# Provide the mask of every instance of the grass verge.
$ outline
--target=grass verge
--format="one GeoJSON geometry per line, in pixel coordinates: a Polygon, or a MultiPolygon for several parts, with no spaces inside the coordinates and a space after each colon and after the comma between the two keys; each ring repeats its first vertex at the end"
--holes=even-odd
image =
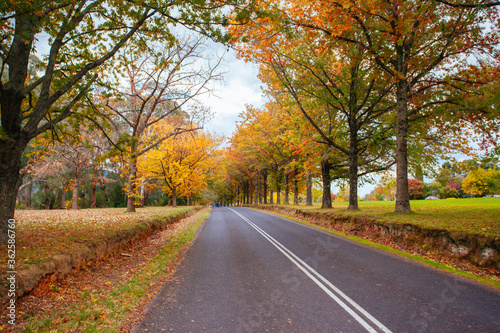
{"type": "MultiPolygon", "coordinates": [[[[127,213],[125,208],[108,208],[73,210],[20,210],[15,212],[16,228],[16,265],[19,269],[25,264],[36,264],[52,258],[56,254],[77,251],[79,247],[105,240],[112,236],[132,230],[140,222],[166,218],[176,216],[194,208],[192,207],[148,207],[144,208],[137,208],[137,213],[127,213]]],[[[7,253],[6,244],[1,244],[0,253],[7,253]]],[[[0,265],[6,265],[7,257],[1,256],[0,265]]]]}
{"type": "Polygon", "coordinates": [[[299,223],[323,230],[330,233],[355,241],[359,243],[374,247],[390,253],[414,260],[449,273],[457,275],[474,280],[482,284],[499,289],[500,289],[500,281],[493,279],[476,275],[448,265],[425,258],[421,256],[402,251],[397,249],[352,235],[347,234],[339,231],[316,225],[316,224],[304,221],[295,217],[278,213],[267,210],[265,211],[284,218],[290,219],[299,223]]]}
{"type": "MultiPolygon", "coordinates": [[[[198,228],[208,216],[210,209],[203,209],[194,215],[176,223],[176,230],[172,232],[161,242],[162,244],[154,249],[155,253],[148,260],[139,263],[132,269],[127,268],[127,273],[134,270],[127,279],[116,282],[107,282],[93,288],[83,288],[77,291],[77,297],[67,304],[69,306],[62,306],[42,314],[33,313],[25,314],[25,324],[22,332],[118,332],[126,323],[135,312],[136,308],[152,297],[160,287],[165,278],[172,275],[180,254],[185,250],[195,236],[198,228]]],[[[148,254],[153,251],[147,250],[148,254]]]]}
{"type": "Polygon", "coordinates": [[[333,209],[322,209],[316,205],[311,207],[286,205],[285,207],[301,208],[301,210],[319,212],[325,214],[334,214],[340,216],[350,216],[369,217],[379,219],[384,221],[404,224],[405,223],[416,225],[425,229],[431,229],[446,230],[453,233],[463,233],[496,238],[500,239],[500,198],[494,197],[488,198],[449,199],[439,200],[411,200],[412,214],[400,214],[394,213],[394,201],[359,201],[359,211],[351,211],[347,210],[348,202],[337,202],[333,203],[333,209]]]}

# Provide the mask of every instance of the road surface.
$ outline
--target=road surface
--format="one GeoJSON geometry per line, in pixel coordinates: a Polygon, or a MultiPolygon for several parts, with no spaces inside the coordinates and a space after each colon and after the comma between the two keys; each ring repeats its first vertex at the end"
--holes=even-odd
{"type": "Polygon", "coordinates": [[[214,208],[177,272],[175,281],[166,285],[148,307],[141,324],[133,332],[425,332],[500,332],[500,292],[473,282],[447,274],[413,261],[307,226],[267,213],[245,208],[214,208]]]}

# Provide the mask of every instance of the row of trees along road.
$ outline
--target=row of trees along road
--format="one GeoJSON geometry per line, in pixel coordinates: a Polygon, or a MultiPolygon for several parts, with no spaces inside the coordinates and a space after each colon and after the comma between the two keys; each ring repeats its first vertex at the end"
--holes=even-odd
{"type": "MultiPolygon", "coordinates": [[[[140,1],[93,0],[21,1],[7,0],[0,5],[1,35],[0,50],[1,66],[0,103],[1,107],[0,162],[0,241],[5,242],[7,238],[7,221],[14,217],[15,201],[22,180],[21,173],[23,155],[31,140],[48,131],[56,134],[59,124],[75,115],[94,118],[104,109],[89,107],[88,96],[93,88],[110,86],[109,80],[112,76],[100,75],[116,65],[124,65],[128,59],[116,57],[120,51],[129,46],[137,46],[140,51],[145,51],[148,45],[157,43],[167,48],[177,45],[177,37],[172,25],[180,25],[219,41],[226,41],[228,37],[221,27],[228,25],[228,15],[234,14],[237,21],[253,10],[252,3],[238,0],[221,1],[201,1],[193,0],[169,2],[156,0],[140,1]],[[48,47],[47,55],[43,58],[36,75],[31,75],[30,67],[37,48],[48,47]]],[[[129,155],[129,160],[134,164],[133,142],[132,138],[125,150],[129,155]]],[[[109,108],[118,106],[109,101],[109,108]]],[[[145,125],[139,122],[136,127],[145,125]]]]}
{"type": "MultiPolygon", "coordinates": [[[[174,46],[177,39],[175,25],[180,25],[225,43],[230,37],[222,28],[234,23],[233,35],[245,37],[251,47],[245,48],[249,58],[260,60],[275,72],[276,78],[282,80],[282,88],[304,107],[305,91],[290,81],[290,73],[281,69],[277,60],[287,58],[301,40],[308,40],[316,55],[333,64],[342,64],[337,58],[353,59],[351,66],[357,61],[364,67],[380,70],[382,82],[390,81],[393,88],[389,92],[395,102],[396,159],[398,172],[398,194],[396,211],[409,211],[407,184],[407,144],[409,120],[413,120],[411,128],[422,119],[431,119],[446,129],[454,127],[458,119],[484,122],[485,118],[492,117],[487,85],[497,79],[496,61],[498,57],[495,47],[498,37],[497,2],[489,0],[425,1],[314,1],[306,3],[291,1],[230,0],[226,1],[194,0],[167,2],[158,0],[136,1],[92,0],[21,1],[7,0],[0,4],[1,36],[0,46],[1,68],[0,101],[1,111],[0,158],[0,241],[7,240],[7,221],[14,216],[16,196],[20,186],[23,155],[31,140],[48,131],[57,134],[59,124],[75,115],[90,119],[113,109],[120,112],[116,98],[108,96],[109,102],[98,105],[89,92],[110,89],[110,75],[101,75],[115,65],[123,65],[127,60],[117,56],[125,47],[136,46],[143,52],[150,45],[158,43],[167,48],[174,46]],[[41,61],[34,61],[34,55],[46,46],[48,51],[41,61]],[[483,56],[476,62],[467,61],[473,55],[483,56]],[[444,105],[448,105],[447,112],[434,112],[444,105]],[[478,103],[477,93],[484,98],[478,103]],[[273,50],[288,51],[276,54],[273,50]],[[352,57],[340,52],[348,52],[352,57]]],[[[134,139],[129,139],[127,149],[129,165],[135,165],[134,139]]],[[[325,108],[334,105],[327,90],[323,88],[324,102],[318,104],[325,108]]],[[[348,147],[332,143],[330,138],[329,150],[348,147]]],[[[372,90],[386,98],[375,81],[372,90]]],[[[372,72],[358,76],[369,82],[372,72]]],[[[326,170],[331,162],[326,155],[324,165],[326,170]]],[[[132,166],[128,171],[134,178],[132,166]]],[[[135,189],[132,181],[129,192],[135,189]]]]}
{"type": "MultiPolygon", "coordinates": [[[[498,125],[499,44],[498,3],[490,1],[476,2],[437,1],[433,0],[415,1],[343,1],[318,0],[306,2],[290,0],[286,1],[259,1],[262,11],[253,13],[248,24],[232,27],[234,47],[244,59],[259,63],[261,80],[266,83],[272,106],[267,107],[270,117],[285,116],[292,122],[278,137],[284,136],[287,129],[299,129],[294,133],[288,131],[287,139],[280,143],[295,150],[294,160],[313,161],[321,165],[324,197],[322,207],[331,207],[329,192],[331,177],[349,179],[350,188],[349,209],[358,209],[357,196],[358,177],[390,168],[395,163],[397,188],[395,212],[411,212],[408,184],[408,172],[425,173],[426,162],[451,151],[469,153],[472,133],[481,135],[483,145],[498,143],[498,125]]],[[[274,176],[274,182],[280,183],[280,170],[287,172],[289,157],[276,152],[273,145],[263,145],[264,152],[257,156],[258,148],[240,148],[241,142],[254,141],[253,137],[241,138],[249,129],[239,128],[235,134],[234,155],[245,154],[253,161],[268,160],[257,165],[265,176],[269,170],[274,176]]],[[[242,127],[270,129],[272,122],[263,125],[257,118],[249,123],[245,115],[242,127]]],[[[259,170],[248,170],[248,177],[259,174],[259,170]]],[[[244,163],[240,155],[237,163],[244,163]]],[[[308,170],[304,175],[311,174],[314,170],[308,170]]]]}

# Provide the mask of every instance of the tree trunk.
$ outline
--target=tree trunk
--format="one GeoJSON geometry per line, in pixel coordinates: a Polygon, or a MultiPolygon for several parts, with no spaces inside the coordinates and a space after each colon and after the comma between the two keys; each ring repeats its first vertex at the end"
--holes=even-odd
{"type": "Polygon", "coordinates": [[[139,201],[140,207],[144,207],[144,185],[141,185],[139,188],[139,192],[141,196],[140,200],[139,201]]]}
{"type": "MultiPolygon", "coordinates": [[[[21,178],[19,172],[21,168],[21,158],[26,145],[17,141],[15,142],[11,142],[7,145],[4,141],[0,141],[0,223],[0,243],[5,243],[8,238],[8,220],[13,219],[14,217],[16,199],[21,181],[21,178]]],[[[2,104],[2,112],[4,110],[2,104]]]]}
{"type": "Polygon", "coordinates": [[[407,147],[408,119],[408,112],[407,108],[408,96],[408,84],[406,80],[402,79],[397,84],[397,113],[396,136],[396,182],[397,188],[395,210],[396,213],[411,213],[408,180],[408,170],[407,147]]]}
{"type": "Polygon", "coordinates": [[[251,181],[247,181],[247,204],[251,204],[252,202],[252,185],[251,181]]]}
{"type": "Polygon", "coordinates": [[[191,206],[191,200],[190,195],[187,195],[187,206],[191,206]]]}
{"type": "Polygon", "coordinates": [[[22,14],[17,13],[14,37],[6,59],[2,59],[4,64],[9,64],[3,68],[9,72],[9,84],[2,84],[0,99],[1,130],[0,141],[0,243],[5,244],[8,239],[8,221],[14,218],[16,199],[22,180],[19,172],[21,168],[21,161],[23,153],[30,140],[29,133],[22,130],[23,103],[26,99],[25,85],[27,77],[29,60],[37,24],[38,16],[28,13],[22,14]]]}
{"type": "Polygon", "coordinates": [[[54,200],[54,207],[55,209],[57,204],[58,198],[58,190],[56,189],[53,190],[54,200]]]}
{"type": "Polygon", "coordinates": [[[252,204],[252,188],[253,190],[252,182],[250,181],[248,181],[248,202],[246,203],[251,204],[252,204]]]}
{"type": "Polygon", "coordinates": [[[177,207],[177,195],[176,186],[173,186],[172,189],[172,207],[177,207]]]}
{"type": "Polygon", "coordinates": [[[280,181],[281,181],[278,167],[277,166],[277,170],[275,174],[276,188],[276,204],[279,205],[281,204],[281,189],[280,185],[281,185],[280,181]]]}
{"type": "Polygon", "coordinates": [[[277,191],[276,190],[277,198],[277,205],[280,205],[281,203],[281,188],[279,184],[279,182],[276,187],[277,191]]]}
{"type": "Polygon", "coordinates": [[[258,204],[263,204],[264,200],[263,199],[263,189],[262,182],[259,178],[258,187],[258,204]]]}
{"type": "Polygon", "coordinates": [[[44,190],[45,196],[44,209],[46,210],[50,210],[50,205],[51,201],[50,194],[50,188],[46,181],[45,183],[44,181],[44,190]]]}
{"type": "Polygon", "coordinates": [[[254,186],[254,203],[257,204],[259,203],[260,194],[259,193],[259,186],[260,182],[257,180],[256,179],[254,186]]]}
{"type": "Polygon", "coordinates": [[[75,174],[75,178],[73,184],[72,203],[71,209],[73,210],[77,210],[78,208],[78,197],[79,179],[78,174],[75,174]]]}
{"type": "Polygon", "coordinates": [[[90,208],[96,208],[96,198],[97,184],[93,181],[92,180],[91,197],[91,203],[90,208]]]}
{"type": "Polygon", "coordinates": [[[263,202],[262,197],[262,185],[260,180],[258,183],[258,199],[257,203],[260,204],[264,203],[263,202]]]}
{"type": "Polygon", "coordinates": [[[249,199],[249,183],[247,180],[244,184],[244,204],[248,204],[249,202],[248,197],[249,199]]]}
{"type": "Polygon", "coordinates": [[[237,190],[237,194],[236,199],[237,197],[236,204],[237,205],[239,206],[240,204],[240,189],[238,184],[237,190]]]}
{"type": "Polygon", "coordinates": [[[299,203],[299,192],[298,179],[297,172],[296,170],[294,177],[294,205],[298,205],[299,203]]]}
{"type": "Polygon", "coordinates": [[[135,205],[136,183],[137,171],[137,163],[135,158],[132,158],[129,168],[130,168],[129,173],[128,185],[127,202],[127,212],[136,212],[135,205]]]}
{"type": "Polygon", "coordinates": [[[307,174],[306,193],[306,206],[311,206],[313,205],[312,190],[312,175],[309,171],[307,174]]]}
{"type": "Polygon", "coordinates": [[[323,188],[322,207],[320,208],[332,208],[331,191],[331,178],[330,173],[331,169],[331,165],[328,159],[326,157],[322,160],[321,164],[322,178],[323,188]]]}
{"type": "Polygon", "coordinates": [[[271,191],[269,191],[270,195],[270,199],[269,202],[270,204],[274,204],[273,195],[274,197],[274,193],[271,189],[271,191]]]}
{"type": "Polygon", "coordinates": [[[289,177],[288,173],[285,172],[284,177],[284,187],[285,185],[284,192],[284,203],[285,205],[289,205],[289,177]]]}
{"type": "Polygon", "coordinates": [[[268,193],[267,184],[267,171],[264,171],[263,174],[263,194],[264,204],[266,204],[268,203],[267,198],[267,191],[268,193]]]}
{"type": "Polygon", "coordinates": [[[348,210],[359,210],[358,203],[358,157],[357,150],[358,146],[356,130],[352,130],[350,137],[349,160],[349,183],[350,187],[349,192],[349,203],[348,210]]]}

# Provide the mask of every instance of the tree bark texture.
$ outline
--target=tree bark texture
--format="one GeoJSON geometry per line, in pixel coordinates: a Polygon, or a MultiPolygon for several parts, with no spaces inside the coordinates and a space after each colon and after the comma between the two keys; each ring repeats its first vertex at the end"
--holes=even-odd
{"type": "Polygon", "coordinates": [[[72,202],[72,204],[71,209],[76,210],[78,209],[78,199],[79,181],[79,176],[77,172],[75,175],[75,177],[73,183],[72,202]]]}
{"type": "Polygon", "coordinates": [[[313,205],[312,188],[312,175],[309,171],[307,174],[306,187],[306,206],[311,206],[313,205]]]}
{"type": "Polygon", "coordinates": [[[322,203],[322,207],[320,208],[332,208],[331,191],[331,177],[330,173],[332,166],[331,168],[331,164],[328,159],[329,158],[324,158],[321,163],[322,178],[323,192],[322,203]]]}
{"type": "Polygon", "coordinates": [[[357,151],[358,147],[357,129],[352,131],[351,132],[350,137],[349,160],[349,203],[348,210],[359,210],[358,201],[358,155],[357,151]]]}
{"type": "Polygon", "coordinates": [[[128,185],[127,202],[127,212],[136,212],[135,205],[136,184],[137,170],[137,166],[136,161],[137,160],[133,159],[131,160],[129,168],[130,168],[129,173],[128,185]]]}
{"type": "Polygon", "coordinates": [[[284,177],[284,203],[285,205],[289,205],[289,174],[285,172],[284,177]]]}
{"type": "Polygon", "coordinates": [[[299,190],[298,181],[297,172],[295,173],[294,182],[294,205],[298,205],[299,203],[299,190]]]}
{"type": "Polygon", "coordinates": [[[97,184],[93,182],[92,181],[91,196],[91,203],[90,208],[96,208],[96,200],[97,184]]]}
{"type": "Polygon", "coordinates": [[[279,184],[279,182],[276,187],[277,191],[276,190],[277,196],[277,200],[276,200],[278,205],[282,204],[281,203],[281,188],[279,184]]]}
{"type": "Polygon", "coordinates": [[[172,207],[177,207],[177,186],[173,186],[172,191],[172,207]]]}
{"type": "Polygon", "coordinates": [[[254,189],[254,203],[257,204],[259,203],[259,196],[260,198],[259,190],[259,186],[260,182],[257,180],[256,182],[255,180],[254,189]]]}
{"type": "Polygon", "coordinates": [[[408,169],[407,146],[408,122],[408,84],[406,80],[400,80],[397,84],[397,113],[396,136],[396,182],[397,188],[395,210],[396,213],[407,213],[411,212],[408,181],[408,169]]]}
{"type": "Polygon", "coordinates": [[[263,196],[264,204],[266,204],[268,203],[267,198],[268,189],[267,186],[267,171],[264,171],[263,174],[263,196]]]}
{"type": "Polygon", "coordinates": [[[44,205],[44,209],[46,210],[50,210],[51,197],[50,196],[50,186],[45,181],[44,186],[45,200],[44,205]]]}
{"type": "Polygon", "coordinates": [[[149,198],[151,193],[151,189],[150,189],[149,185],[146,184],[144,189],[143,200],[143,206],[148,206],[149,204],[149,198]]]}
{"type": "MultiPolygon", "coordinates": [[[[5,243],[8,238],[8,220],[14,218],[15,202],[21,181],[20,171],[21,167],[21,157],[29,141],[21,138],[17,140],[13,139],[0,142],[0,226],[0,243],[5,243]]],[[[2,126],[5,132],[6,130],[2,119],[2,126]]],[[[5,107],[2,104],[2,113],[5,107]]]]}

